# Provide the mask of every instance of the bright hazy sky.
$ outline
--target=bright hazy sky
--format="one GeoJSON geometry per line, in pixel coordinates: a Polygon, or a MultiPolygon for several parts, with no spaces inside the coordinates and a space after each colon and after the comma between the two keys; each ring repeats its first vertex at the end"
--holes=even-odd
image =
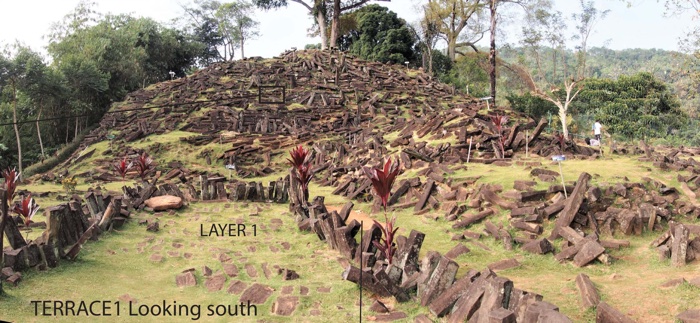
{"type": "MultiPolygon", "coordinates": [[[[679,38],[685,35],[692,25],[700,23],[689,14],[667,18],[663,17],[664,6],[656,0],[633,0],[633,6],[629,9],[622,0],[595,0],[597,9],[611,9],[607,18],[599,22],[589,40],[590,46],[606,46],[613,49],[636,48],[658,48],[677,51],[679,38]]],[[[41,37],[47,33],[52,22],[58,21],[75,7],[79,0],[0,0],[0,44],[12,43],[17,39],[36,50],[43,51],[48,42],[41,37]]],[[[272,57],[292,47],[303,48],[305,44],[320,42],[318,38],[306,37],[307,30],[313,23],[304,6],[291,2],[286,9],[256,12],[256,18],[260,23],[261,37],[246,44],[246,56],[272,57]]],[[[182,15],[181,3],[186,3],[190,0],[97,0],[97,10],[103,13],[131,13],[137,16],[146,16],[165,23],[182,15]]],[[[394,0],[390,2],[378,2],[390,9],[409,22],[416,22],[419,17],[417,5],[427,0],[394,0]]],[[[555,8],[563,12],[565,17],[570,18],[571,13],[580,11],[579,0],[555,0],[555,8]]],[[[520,36],[519,28],[506,28],[509,43],[517,43],[520,36]]],[[[575,24],[569,20],[568,32],[571,33],[575,24]]],[[[478,45],[487,47],[486,38],[478,45]]],[[[573,48],[574,44],[571,40],[568,47],[573,48]]]]}

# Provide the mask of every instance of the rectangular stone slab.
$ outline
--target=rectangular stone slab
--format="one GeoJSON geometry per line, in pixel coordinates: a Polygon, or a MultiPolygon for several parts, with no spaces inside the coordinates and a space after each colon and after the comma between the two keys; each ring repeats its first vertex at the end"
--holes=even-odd
{"type": "Polygon", "coordinates": [[[581,249],[576,255],[573,260],[575,265],[578,267],[581,267],[586,265],[592,261],[605,252],[605,248],[595,241],[591,240],[585,243],[581,249]]]}
{"type": "Polygon", "coordinates": [[[610,306],[606,302],[601,302],[597,305],[596,314],[596,322],[617,323],[634,323],[634,321],[628,317],[618,310],[610,306]]]}
{"type": "Polygon", "coordinates": [[[580,294],[581,298],[581,304],[584,309],[591,308],[597,306],[600,301],[600,297],[597,290],[587,275],[581,272],[576,278],[576,284],[580,294]]]}
{"type": "Polygon", "coordinates": [[[458,264],[445,256],[442,256],[439,261],[436,268],[433,271],[429,279],[425,285],[425,289],[419,295],[421,299],[421,306],[427,306],[444,291],[453,284],[457,272],[459,268],[458,264]]]}
{"type": "Polygon", "coordinates": [[[575,189],[566,201],[564,208],[560,213],[555,224],[555,228],[550,237],[550,241],[558,237],[559,237],[559,229],[566,226],[569,226],[573,220],[581,205],[585,196],[585,193],[588,188],[588,183],[592,176],[586,172],[582,172],[579,177],[576,183],[575,189]]]}
{"type": "Polygon", "coordinates": [[[429,306],[431,313],[437,317],[441,317],[445,315],[450,311],[457,300],[465,295],[467,289],[474,279],[476,279],[480,274],[479,272],[472,270],[457,281],[433,301],[429,306]]]}

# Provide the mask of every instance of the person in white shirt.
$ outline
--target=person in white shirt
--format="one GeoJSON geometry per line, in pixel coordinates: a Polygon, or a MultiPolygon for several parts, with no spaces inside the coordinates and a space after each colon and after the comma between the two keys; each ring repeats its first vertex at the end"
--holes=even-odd
{"type": "Polygon", "coordinates": [[[601,125],[599,120],[596,120],[594,124],[593,125],[593,130],[595,138],[599,143],[601,139],[602,125],[601,125]]]}

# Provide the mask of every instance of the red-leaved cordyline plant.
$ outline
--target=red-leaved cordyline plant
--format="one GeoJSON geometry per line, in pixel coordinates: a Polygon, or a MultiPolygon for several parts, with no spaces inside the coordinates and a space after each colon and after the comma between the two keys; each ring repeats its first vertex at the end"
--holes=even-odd
{"type": "Polygon", "coordinates": [[[492,115],[490,116],[491,120],[495,126],[499,137],[498,143],[499,147],[501,150],[501,155],[504,159],[505,155],[505,145],[504,147],[505,141],[502,131],[503,131],[503,127],[508,121],[508,117],[504,115],[496,114],[497,115],[492,115]]]}
{"type": "Polygon", "coordinates": [[[142,180],[146,178],[145,177],[151,169],[153,161],[144,151],[137,159],[135,164],[142,180]]]}
{"type": "Polygon", "coordinates": [[[309,195],[308,186],[314,175],[311,163],[311,155],[309,150],[305,149],[300,145],[290,151],[290,155],[291,159],[287,159],[293,168],[292,174],[300,183],[304,196],[304,202],[308,201],[309,195]]]}
{"type": "Polygon", "coordinates": [[[311,155],[307,149],[304,149],[302,145],[300,145],[290,151],[290,155],[291,159],[287,159],[292,166],[297,169],[303,165],[303,164],[308,163],[307,159],[310,159],[311,155]]]}
{"type": "Polygon", "coordinates": [[[115,170],[122,178],[122,180],[124,180],[127,173],[132,167],[133,166],[133,162],[131,162],[127,163],[127,160],[125,156],[121,161],[116,163],[112,165],[115,170]]]}
{"type": "Polygon", "coordinates": [[[559,142],[561,150],[562,155],[564,152],[565,147],[566,139],[564,135],[560,133],[556,133],[555,136],[555,137],[559,142]]]}
{"type": "Polygon", "coordinates": [[[382,168],[363,167],[363,170],[367,176],[371,181],[375,191],[381,199],[381,202],[385,212],[386,213],[387,204],[391,189],[399,171],[399,166],[398,162],[394,161],[389,157],[382,168]]]}
{"type": "Polygon", "coordinates": [[[492,115],[490,116],[491,120],[494,124],[496,127],[498,133],[500,136],[504,125],[508,122],[508,117],[504,115],[496,114],[497,115],[492,115]]]}
{"type": "Polygon", "coordinates": [[[20,203],[13,208],[13,211],[24,218],[24,223],[27,227],[31,222],[32,217],[37,213],[39,209],[39,205],[31,198],[31,193],[21,199],[20,203]]]}
{"type": "Polygon", "coordinates": [[[11,169],[9,167],[2,171],[2,175],[5,181],[4,186],[6,192],[6,196],[9,203],[14,199],[16,192],[18,181],[20,175],[15,168],[11,169]]]}
{"type": "Polygon", "coordinates": [[[384,209],[385,223],[383,227],[378,221],[373,220],[376,225],[382,230],[383,236],[379,242],[373,240],[373,244],[383,253],[389,264],[391,264],[396,250],[394,243],[394,237],[398,227],[394,228],[396,220],[396,216],[389,220],[387,216],[387,205],[392,186],[399,172],[399,163],[388,158],[382,168],[363,167],[363,170],[370,180],[375,191],[380,198],[384,209]]]}

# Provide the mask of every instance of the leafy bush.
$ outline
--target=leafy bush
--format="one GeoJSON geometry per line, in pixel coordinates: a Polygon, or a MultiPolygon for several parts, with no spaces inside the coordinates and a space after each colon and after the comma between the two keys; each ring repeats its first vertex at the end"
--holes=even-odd
{"type": "Polygon", "coordinates": [[[508,93],[505,97],[508,101],[512,109],[519,112],[525,113],[536,121],[549,115],[558,115],[558,108],[553,103],[536,96],[531,95],[529,92],[522,95],[518,95],[513,93],[508,93]]]}
{"type": "Polygon", "coordinates": [[[61,182],[61,183],[63,187],[69,194],[75,191],[75,187],[77,186],[77,180],[72,176],[68,177],[65,177],[61,182]]]}

